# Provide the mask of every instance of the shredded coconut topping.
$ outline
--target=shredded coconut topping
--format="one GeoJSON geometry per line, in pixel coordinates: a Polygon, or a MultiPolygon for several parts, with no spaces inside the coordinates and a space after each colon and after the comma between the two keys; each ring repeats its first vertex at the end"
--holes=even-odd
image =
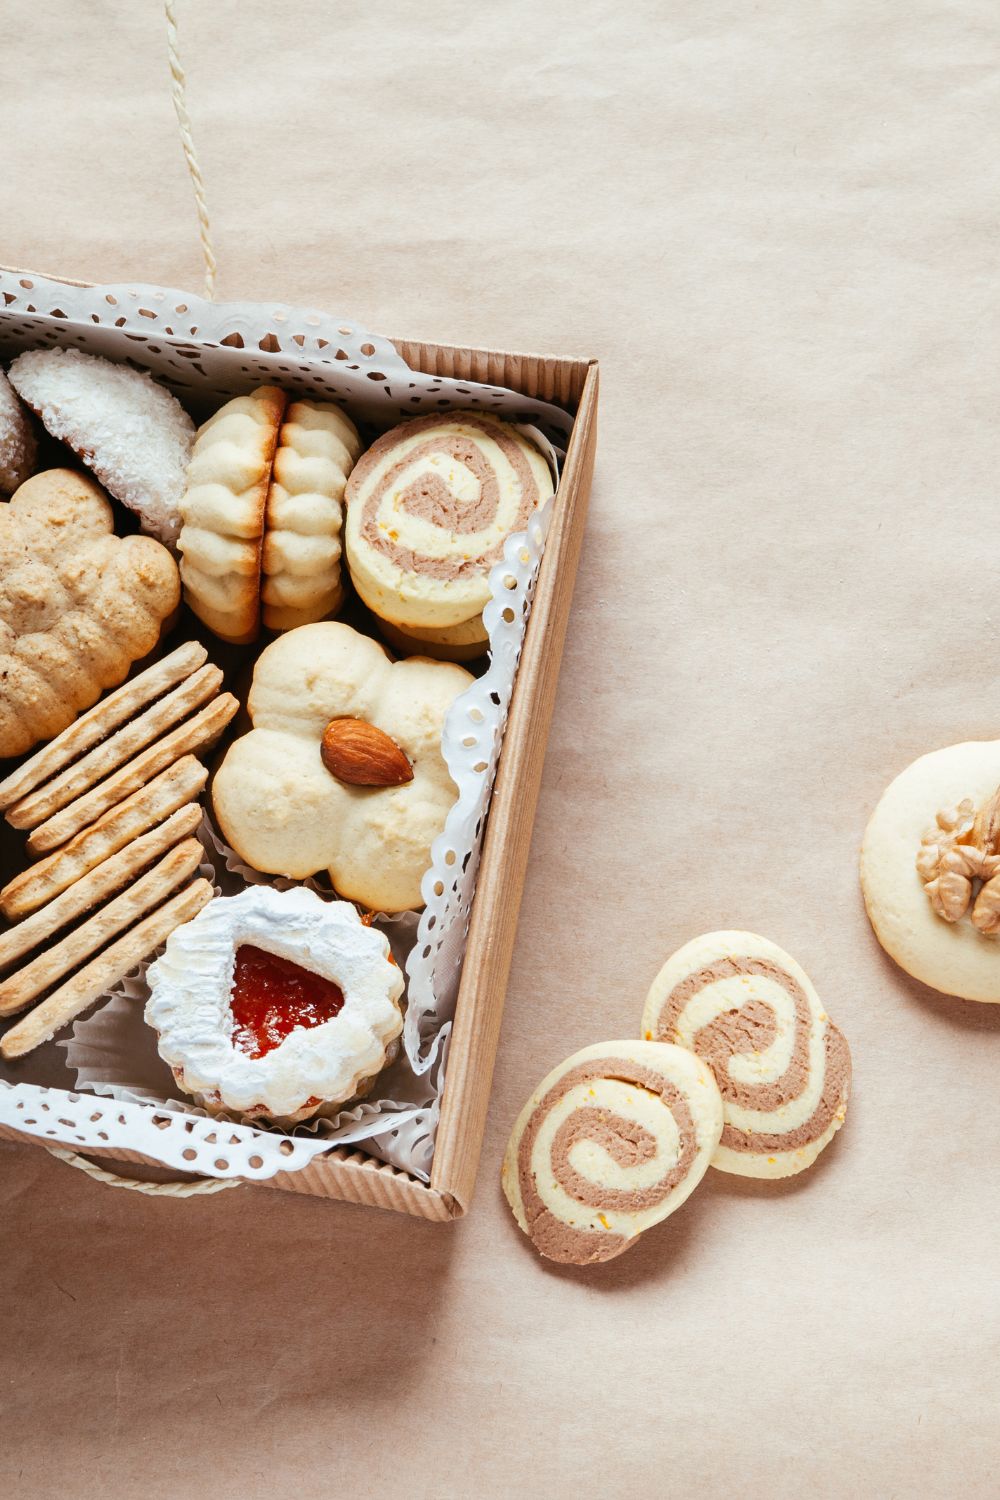
{"type": "Polygon", "coordinates": [[[0,493],[10,495],[32,474],[36,456],[36,441],[28,418],[5,374],[0,369],[0,493]]]}
{"type": "Polygon", "coordinates": [[[174,543],[180,530],[180,504],[195,430],[193,421],[173,396],[143,372],[71,349],[54,348],[23,353],[10,366],[10,382],[52,435],[69,445],[92,470],[109,493],[139,516],[143,529],[167,543],[174,543]]]}

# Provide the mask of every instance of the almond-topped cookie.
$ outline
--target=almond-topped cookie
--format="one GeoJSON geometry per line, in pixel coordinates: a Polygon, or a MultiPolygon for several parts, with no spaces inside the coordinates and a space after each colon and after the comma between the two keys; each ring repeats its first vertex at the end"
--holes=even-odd
{"type": "Polygon", "coordinates": [[[162,956],[149,968],[146,1020],[158,1033],[160,1054],[171,1067],[178,1085],[211,1113],[228,1112],[290,1126],[318,1115],[329,1115],[366,1092],[387,1061],[387,1049],[402,1031],[401,997],[405,983],[384,934],[363,922],[353,905],[323,899],[303,887],[282,891],[262,885],[210,902],[195,919],[173,933],[162,956]]]}
{"type": "Polygon", "coordinates": [[[222,834],[245,862],[264,873],[303,879],[326,869],[338,893],[374,910],[394,912],[422,906],[421,880],[431,860],[431,848],[458,793],[440,748],[445,717],[454,700],[474,679],[458,665],[421,659],[392,662],[379,644],[338,621],[305,625],[278,638],[259,656],[247,705],[254,728],[231,745],[212,785],[213,806],[222,834]]]}

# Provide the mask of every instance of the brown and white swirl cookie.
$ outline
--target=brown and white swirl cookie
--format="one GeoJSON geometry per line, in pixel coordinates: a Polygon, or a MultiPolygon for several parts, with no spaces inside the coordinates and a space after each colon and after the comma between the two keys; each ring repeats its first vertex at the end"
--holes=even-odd
{"type": "Polygon", "coordinates": [[[672,955],[654,980],[643,1013],[643,1036],[689,1048],[709,1065],[721,1092],[726,1123],[711,1165],[739,1175],[766,1178],[787,1177],[810,1167],[844,1121],[851,1079],[851,1057],[846,1040],[829,1019],[808,976],[791,957],[771,941],[744,931],[719,931],[696,938],[672,955]]]}
{"type": "Polygon", "coordinates": [[[643,1231],[679,1209],[703,1177],[723,1130],[722,1101],[709,1069],[690,1051],[651,1041],[611,1041],[581,1049],[549,1073],[533,1093],[514,1126],[502,1169],[502,1186],[517,1222],[543,1256],[559,1262],[582,1265],[612,1259],[629,1248],[643,1231]]]}
{"type": "Polygon", "coordinates": [[[554,492],[549,465],[538,448],[513,425],[480,413],[466,412],[419,418],[396,427],[376,441],[355,467],[347,485],[346,552],[351,576],[358,593],[375,614],[410,642],[441,646],[466,655],[482,652],[488,639],[480,615],[489,598],[488,576],[510,534],[524,529],[532,513],[554,492]]]}

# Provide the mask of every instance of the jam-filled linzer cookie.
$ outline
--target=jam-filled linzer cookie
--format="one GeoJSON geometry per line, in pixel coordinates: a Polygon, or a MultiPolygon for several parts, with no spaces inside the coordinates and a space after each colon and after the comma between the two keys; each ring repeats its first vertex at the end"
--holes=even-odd
{"type": "Polygon", "coordinates": [[[666,1218],[684,1203],[704,1176],[723,1129],[722,1101],[709,1069],[691,1052],[655,1041],[612,1041],[585,1048],[566,1059],[538,1085],[515,1124],[502,1168],[502,1186],[517,1222],[543,1256],[562,1263],[583,1265],[612,1259],[631,1247],[643,1231],[666,1218]]]}
{"type": "Polygon", "coordinates": [[[650,988],[643,1015],[643,1035],[690,1049],[710,1067],[721,1092],[726,1123],[711,1165],[738,1175],[767,1178],[792,1176],[811,1165],[844,1122],[852,1065],[846,1040],[828,1017],[808,976],[789,955],[771,941],[747,932],[721,931],[697,937],[675,953],[665,964],[650,988]]]}
{"type": "Polygon", "coordinates": [[[384,934],[365,924],[350,903],[325,901],[304,887],[281,892],[269,886],[253,886],[233,897],[213,899],[194,920],[173,931],[162,956],[149,967],[146,1020],[159,1034],[159,1052],[172,1069],[178,1085],[207,1110],[265,1119],[288,1127],[315,1116],[328,1115],[366,1092],[387,1061],[387,1050],[402,1030],[401,998],[404,982],[384,934]]]}
{"type": "Polygon", "coordinates": [[[916,979],[945,994],[981,1002],[1000,1002],[1000,740],[960,743],[924,755],[901,772],[885,791],[868,824],[861,851],[861,882],[867,911],[879,942],[898,965],[916,979]]]}
{"type": "Polygon", "coordinates": [[[501,557],[506,537],[525,528],[532,513],[554,492],[548,464],[539,449],[513,425],[480,413],[466,412],[419,418],[396,427],[377,440],[358,462],[347,485],[346,551],[352,580],[362,599],[384,624],[386,635],[397,648],[468,660],[483,653],[488,642],[481,611],[489,598],[488,572],[501,557]]]}
{"type": "Polygon", "coordinates": [[[215,778],[211,797],[222,834],[243,860],[261,872],[303,879],[325,869],[339,894],[375,910],[395,912],[422,906],[421,879],[430,862],[430,849],[457,794],[441,750],[444,718],[453,701],[474,679],[457,665],[420,659],[392,662],[376,642],[341,623],[325,622],[301,627],[278,638],[258,657],[248,703],[254,730],[233,742],[215,778]]]}

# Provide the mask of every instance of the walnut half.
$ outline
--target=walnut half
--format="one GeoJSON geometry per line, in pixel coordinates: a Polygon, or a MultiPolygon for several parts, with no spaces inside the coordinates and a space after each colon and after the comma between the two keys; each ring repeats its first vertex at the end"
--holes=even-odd
{"type": "Polygon", "coordinates": [[[944,920],[953,923],[960,921],[972,905],[971,918],[973,926],[984,936],[1000,935],[1000,791],[999,787],[977,810],[971,799],[965,798],[957,807],[939,810],[934,826],[923,837],[916,861],[916,868],[935,913],[944,920]]]}

